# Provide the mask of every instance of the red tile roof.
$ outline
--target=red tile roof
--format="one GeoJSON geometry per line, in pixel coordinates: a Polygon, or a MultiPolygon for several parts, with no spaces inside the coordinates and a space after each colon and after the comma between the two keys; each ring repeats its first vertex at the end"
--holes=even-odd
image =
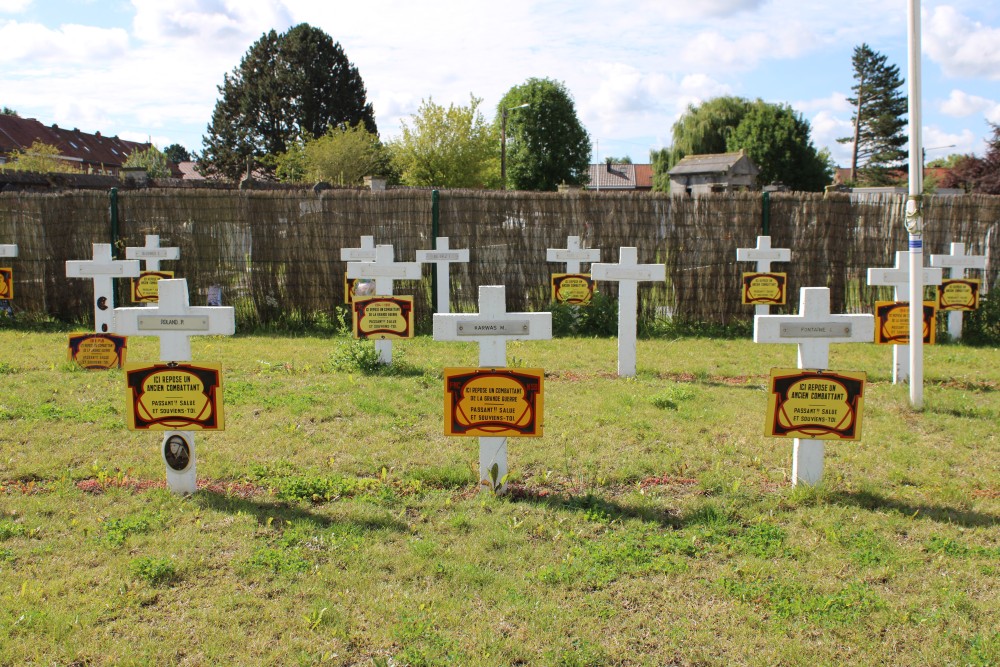
{"type": "Polygon", "coordinates": [[[56,125],[46,126],[37,120],[10,115],[0,114],[0,155],[8,154],[14,150],[24,150],[37,141],[57,147],[63,158],[80,165],[86,170],[102,171],[106,170],[117,171],[130,153],[136,150],[147,150],[151,144],[123,140],[117,137],[106,137],[98,133],[92,134],[84,133],[77,129],[69,130],[61,128],[56,125]]]}

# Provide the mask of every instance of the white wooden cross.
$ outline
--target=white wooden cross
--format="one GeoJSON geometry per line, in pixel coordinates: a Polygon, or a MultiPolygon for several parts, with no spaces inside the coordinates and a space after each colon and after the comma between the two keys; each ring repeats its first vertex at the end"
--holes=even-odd
{"type": "Polygon", "coordinates": [[[436,267],[436,279],[437,285],[436,302],[438,313],[450,313],[450,277],[449,266],[451,262],[467,263],[470,259],[469,249],[449,249],[449,237],[437,237],[434,250],[416,250],[416,262],[421,263],[434,263],[436,267]]]}
{"type": "MultiPolygon", "coordinates": [[[[829,365],[829,346],[834,343],[869,342],[874,340],[874,316],[869,314],[848,315],[840,314],[830,314],[830,289],[821,287],[803,287],[800,291],[800,313],[796,315],[759,315],[754,318],[754,343],[794,343],[798,345],[798,368],[805,369],[827,370],[829,365]]],[[[792,473],[793,485],[801,483],[812,485],[819,483],[822,477],[824,450],[823,440],[798,438],[794,440],[792,473]]]]}
{"type": "MultiPolygon", "coordinates": [[[[952,242],[950,246],[950,255],[930,255],[930,266],[949,270],[949,279],[964,279],[966,269],[973,269],[986,270],[986,257],[982,255],[965,255],[965,244],[952,242]]],[[[959,340],[962,334],[963,320],[963,311],[948,311],[948,332],[952,339],[959,340]]]]}
{"type": "Polygon", "coordinates": [[[73,278],[91,278],[94,284],[95,322],[95,331],[99,333],[114,333],[114,301],[113,278],[132,278],[140,276],[140,264],[138,260],[113,260],[112,255],[112,248],[110,244],[95,244],[93,246],[93,260],[70,260],[66,262],[66,276],[73,278]]]}
{"type": "Polygon", "coordinates": [[[579,274],[581,271],[581,262],[586,262],[591,263],[600,261],[601,249],[580,249],[580,236],[567,236],[567,248],[563,249],[559,249],[551,248],[547,249],[547,256],[546,258],[548,262],[566,262],[566,272],[572,274],[579,274]]]}
{"type": "Polygon", "coordinates": [[[623,377],[634,377],[636,373],[637,343],[638,293],[637,285],[638,281],[666,281],[666,268],[664,264],[638,264],[637,247],[620,247],[619,264],[594,263],[591,267],[592,279],[615,281],[619,283],[618,340],[618,376],[623,377]]]}
{"type": "MultiPolygon", "coordinates": [[[[234,307],[190,307],[186,279],[164,279],[159,282],[159,302],[146,307],[116,308],[114,312],[115,332],[124,335],[157,336],[160,340],[160,360],[167,362],[183,362],[191,360],[190,336],[199,335],[232,335],[235,331],[234,307]]],[[[193,431],[165,431],[162,449],[178,437],[186,447],[191,464],[182,471],[176,471],[167,463],[166,468],[167,483],[170,489],[176,494],[191,494],[197,490],[195,436],[193,431]]]]}
{"type": "Polygon", "coordinates": [[[0,258],[10,258],[18,256],[18,246],[15,244],[0,244],[0,258]]]}
{"type": "MultiPolygon", "coordinates": [[[[393,281],[398,280],[419,280],[421,276],[420,264],[413,262],[395,262],[393,256],[393,245],[378,245],[375,249],[374,261],[355,261],[347,263],[347,275],[349,279],[375,279],[375,292],[377,296],[391,296],[393,292],[393,281]]],[[[380,358],[381,363],[387,365],[392,362],[392,340],[375,340],[375,346],[380,358]]]]}
{"type": "Polygon", "coordinates": [[[180,256],[180,247],[160,247],[159,235],[146,235],[145,236],[145,245],[141,247],[126,247],[125,251],[127,259],[141,260],[145,262],[145,271],[155,272],[160,270],[160,260],[177,260],[180,256]]]}
{"type": "MultiPolygon", "coordinates": [[[[895,266],[891,268],[868,268],[867,273],[867,281],[869,286],[892,286],[894,290],[894,300],[898,302],[908,302],[910,277],[909,266],[909,252],[897,251],[895,258],[895,266]]],[[[900,384],[908,381],[910,374],[909,345],[893,345],[893,384],[900,384]]],[[[942,270],[938,268],[923,267],[921,283],[925,285],[940,285],[942,281],[942,270]]],[[[915,306],[922,310],[922,303],[915,306]]]]}
{"type": "MultiPolygon", "coordinates": [[[[479,346],[479,368],[503,368],[507,366],[506,346],[507,340],[546,340],[552,338],[551,313],[510,313],[506,312],[505,286],[479,286],[479,314],[434,314],[433,319],[433,338],[437,341],[477,342],[479,346]]],[[[498,470],[496,480],[504,479],[508,472],[506,437],[480,437],[480,481],[490,480],[492,466],[496,463],[498,470]]],[[[505,483],[500,493],[506,489],[505,483]]]]}
{"type": "Polygon", "coordinates": [[[345,262],[370,262],[375,261],[376,255],[376,250],[373,236],[361,236],[361,246],[358,248],[341,248],[341,260],[345,262]]]}
{"type": "MultiPolygon", "coordinates": [[[[791,260],[791,250],[786,248],[771,248],[771,236],[758,236],[756,248],[737,248],[737,261],[756,261],[756,273],[771,273],[771,263],[776,261],[787,262],[791,260]]],[[[770,311],[770,306],[766,304],[757,304],[755,308],[755,315],[767,315],[770,311]]]]}

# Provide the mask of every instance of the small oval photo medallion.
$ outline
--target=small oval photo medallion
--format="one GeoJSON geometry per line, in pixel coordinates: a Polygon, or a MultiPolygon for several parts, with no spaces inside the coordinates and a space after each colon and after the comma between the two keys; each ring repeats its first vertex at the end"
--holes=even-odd
{"type": "Polygon", "coordinates": [[[173,435],[168,438],[164,444],[164,458],[167,465],[173,470],[177,472],[182,472],[189,467],[191,460],[189,443],[182,437],[178,435],[173,435]]]}

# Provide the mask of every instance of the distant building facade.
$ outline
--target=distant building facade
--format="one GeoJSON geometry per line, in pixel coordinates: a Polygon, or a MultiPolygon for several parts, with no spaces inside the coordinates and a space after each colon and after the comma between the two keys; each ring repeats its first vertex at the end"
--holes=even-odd
{"type": "Polygon", "coordinates": [[[671,194],[675,196],[696,196],[718,192],[730,192],[756,189],[756,181],[760,170],[742,150],[736,153],[692,155],[684,157],[669,172],[671,194]]]}

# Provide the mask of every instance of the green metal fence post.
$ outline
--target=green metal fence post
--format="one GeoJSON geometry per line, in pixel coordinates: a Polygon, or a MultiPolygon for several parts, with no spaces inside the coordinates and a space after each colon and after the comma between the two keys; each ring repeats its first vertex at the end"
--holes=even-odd
{"type": "MultiPolygon", "coordinates": [[[[432,249],[437,249],[437,239],[439,235],[440,212],[439,207],[439,190],[433,190],[431,200],[432,228],[431,232],[432,244],[432,249]]],[[[437,272],[435,269],[432,273],[432,283],[431,287],[432,301],[432,308],[434,313],[438,313],[437,280],[437,272]]]]}
{"type": "Polygon", "coordinates": [[[765,191],[762,195],[762,235],[766,236],[770,236],[770,193],[765,191]]]}

